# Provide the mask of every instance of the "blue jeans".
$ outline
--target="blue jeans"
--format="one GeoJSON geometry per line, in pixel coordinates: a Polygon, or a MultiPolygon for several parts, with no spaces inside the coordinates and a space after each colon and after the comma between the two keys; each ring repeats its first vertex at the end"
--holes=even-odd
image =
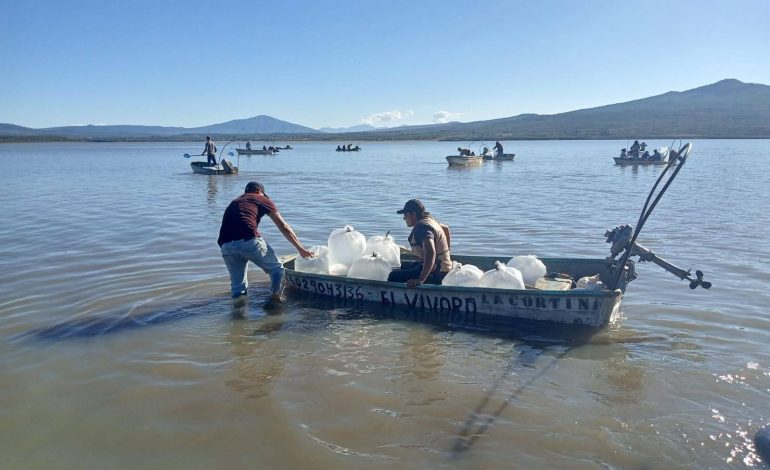
{"type": "Polygon", "coordinates": [[[222,256],[228,270],[231,281],[231,295],[236,297],[246,292],[248,284],[247,273],[247,265],[250,260],[269,275],[271,282],[271,293],[276,294],[281,292],[284,275],[284,268],[273,250],[263,238],[259,237],[254,239],[232,241],[221,245],[222,256]]]}

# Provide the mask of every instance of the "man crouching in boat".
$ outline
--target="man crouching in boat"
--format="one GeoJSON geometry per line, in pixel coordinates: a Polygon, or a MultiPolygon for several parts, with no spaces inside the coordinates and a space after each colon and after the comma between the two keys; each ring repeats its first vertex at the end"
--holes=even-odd
{"type": "Polygon", "coordinates": [[[403,215],[406,225],[413,228],[408,238],[412,252],[417,256],[419,260],[411,263],[403,264],[401,268],[390,273],[388,282],[406,282],[408,287],[413,288],[425,283],[434,284],[440,284],[444,277],[452,269],[452,263],[450,257],[450,242],[449,227],[432,218],[422,202],[417,199],[412,199],[406,202],[402,210],[396,212],[403,215]]]}

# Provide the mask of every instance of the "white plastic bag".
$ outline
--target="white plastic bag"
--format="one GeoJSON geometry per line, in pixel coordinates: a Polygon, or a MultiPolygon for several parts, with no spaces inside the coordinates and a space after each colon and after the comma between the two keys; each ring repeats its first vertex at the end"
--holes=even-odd
{"type": "Polygon", "coordinates": [[[525,289],[524,282],[520,271],[515,268],[507,266],[499,261],[495,261],[495,268],[484,273],[478,283],[478,287],[505,289],[525,289]]]}
{"type": "Polygon", "coordinates": [[[316,245],[311,247],[310,250],[315,256],[311,258],[303,258],[299,256],[295,259],[294,266],[295,270],[299,272],[303,272],[319,274],[329,274],[329,265],[328,248],[325,246],[320,246],[316,245]]]}
{"type": "Polygon", "coordinates": [[[343,271],[347,272],[353,262],[363,256],[366,251],[366,239],[364,235],[354,230],[353,226],[347,225],[344,228],[333,230],[328,239],[330,273],[340,275],[343,271]]]}
{"type": "Polygon", "coordinates": [[[600,278],[599,274],[592,276],[586,276],[579,279],[576,284],[576,289],[584,289],[594,291],[603,290],[604,286],[600,278]]]}
{"type": "Polygon", "coordinates": [[[367,240],[365,253],[368,254],[376,252],[381,254],[382,258],[388,262],[392,267],[397,268],[401,267],[400,254],[400,249],[392,236],[388,235],[383,236],[379,235],[376,235],[371,237],[367,240]]]}
{"type": "Polygon", "coordinates": [[[463,265],[458,262],[454,262],[453,267],[442,280],[442,285],[451,286],[473,287],[477,286],[479,281],[484,273],[476,266],[468,264],[463,265]]]}
{"type": "Polygon", "coordinates": [[[537,280],[545,275],[547,273],[545,264],[533,255],[524,255],[520,256],[516,256],[507,262],[507,266],[517,269],[521,273],[523,280],[526,285],[534,286],[537,280]]]}
{"type": "Polygon", "coordinates": [[[379,253],[375,252],[372,255],[357,259],[352,265],[347,274],[348,277],[353,278],[374,280],[387,281],[389,275],[392,269],[391,265],[379,253]]]}

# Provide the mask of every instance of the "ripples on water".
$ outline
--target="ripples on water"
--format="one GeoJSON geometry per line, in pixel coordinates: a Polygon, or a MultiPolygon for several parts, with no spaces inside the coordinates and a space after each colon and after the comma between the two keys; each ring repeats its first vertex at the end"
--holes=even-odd
{"type": "MultiPolygon", "coordinates": [[[[268,281],[260,272],[251,271],[252,293],[244,319],[234,319],[227,295],[228,278],[215,242],[222,211],[252,178],[261,181],[306,245],[324,244],[330,231],[349,222],[368,236],[389,231],[402,243],[409,232],[396,212],[409,197],[420,197],[432,213],[452,227],[454,252],[476,254],[605,257],[604,230],[635,221],[660,168],[618,168],[609,159],[626,141],[507,142],[517,161],[466,169],[447,168],[443,157],[458,146],[450,142],[362,143],[364,151],[349,155],[332,151],[336,143],[300,143],[275,157],[241,157],[239,176],[209,177],[192,174],[183,153],[195,153],[202,144],[2,144],[0,260],[0,327],[3,369],[0,408],[3,455],[8,468],[131,466],[207,467],[231,466],[342,468],[399,467],[522,468],[719,468],[761,466],[750,441],[755,431],[770,422],[770,359],[768,355],[770,255],[768,179],[770,165],[764,141],[696,141],[691,158],[646,225],[639,242],[681,267],[703,269],[715,288],[695,291],[654,265],[638,264],[639,279],[630,284],[618,322],[593,335],[545,325],[516,324],[504,329],[467,329],[438,318],[295,295],[276,311],[263,311],[268,281]]],[[[290,246],[270,224],[263,231],[279,253],[291,253],[290,246]]]]}

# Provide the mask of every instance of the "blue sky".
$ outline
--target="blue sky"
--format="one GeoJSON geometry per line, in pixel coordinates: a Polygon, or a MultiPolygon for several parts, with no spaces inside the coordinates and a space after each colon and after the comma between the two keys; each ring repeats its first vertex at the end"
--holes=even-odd
{"type": "Polygon", "coordinates": [[[24,1],[3,2],[0,44],[0,121],[34,128],[86,124],[137,124],[194,127],[264,114],[313,128],[350,126],[367,122],[379,127],[456,120],[467,122],[529,113],[550,114],[636,99],[675,90],[682,91],[729,78],[770,85],[770,0],[702,1],[687,0],[479,1],[231,1],[205,2],[125,1],[24,1]]]}

